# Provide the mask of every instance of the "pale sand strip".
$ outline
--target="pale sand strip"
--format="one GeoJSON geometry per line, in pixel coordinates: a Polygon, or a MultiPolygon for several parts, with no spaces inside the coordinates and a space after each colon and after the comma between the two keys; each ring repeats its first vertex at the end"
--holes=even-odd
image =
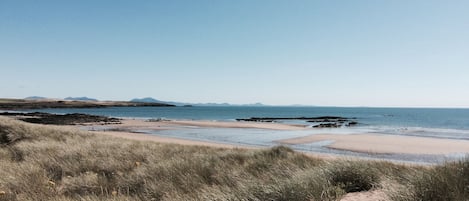
{"type": "MultiPolygon", "coordinates": [[[[268,147],[253,146],[243,145],[239,145],[227,144],[215,142],[209,142],[193,140],[176,138],[167,137],[155,135],[128,132],[106,131],[88,131],[95,134],[104,135],[121,138],[132,140],[141,141],[146,141],[162,143],[170,144],[174,144],[196,146],[205,146],[217,148],[242,149],[263,149],[268,147]]],[[[321,153],[315,153],[303,152],[306,156],[317,157],[325,159],[342,159],[353,160],[358,158],[344,156],[340,156],[321,153]]]]}
{"type": "MultiPolygon", "coordinates": [[[[463,140],[441,139],[424,137],[404,136],[377,134],[316,134],[309,136],[282,140],[277,142],[287,144],[303,144],[327,140],[334,141],[327,147],[336,149],[370,153],[385,153],[420,154],[439,154],[462,153],[469,153],[469,141],[463,140]]],[[[280,130],[302,130],[309,129],[302,126],[273,123],[249,122],[228,122],[206,121],[174,120],[168,121],[150,122],[142,120],[124,119],[121,124],[107,126],[114,128],[130,130],[148,130],[171,129],[183,128],[189,126],[208,128],[250,128],[280,130]]],[[[130,139],[146,141],[153,141],[165,143],[173,143],[187,145],[196,145],[218,147],[231,148],[248,147],[243,145],[233,145],[213,142],[209,142],[172,138],[153,135],[119,132],[101,132],[104,134],[130,139]]]]}
{"type": "Polygon", "coordinates": [[[230,122],[208,121],[202,121],[182,120],[160,121],[156,122],[152,122],[141,120],[127,119],[122,120],[122,124],[114,125],[111,127],[120,128],[135,129],[133,128],[142,129],[150,129],[154,130],[163,129],[169,129],[180,128],[184,126],[189,126],[209,128],[249,128],[260,129],[283,130],[301,130],[308,129],[301,125],[291,125],[275,123],[248,122],[230,122]]]}
{"type": "Polygon", "coordinates": [[[424,137],[402,136],[379,134],[351,134],[347,135],[335,134],[320,134],[316,135],[312,135],[304,137],[287,139],[279,141],[280,143],[289,144],[303,144],[327,140],[335,141],[326,147],[337,149],[371,153],[393,153],[416,154],[434,154],[469,153],[469,141],[465,140],[441,139],[424,137]]]}
{"type": "Polygon", "coordinates": [[[175,138],[166,137],[154,135],[137,133],[126,132],[104,131],[90,131],[90,132],[101,135],[105,135],[127,139],[141,141],[150,141],[162,143],[178,144],[183,145],[207,146],[219,148],[239,148],[250,149],[259,148],[259,147],[239,145],[235,145],[219,143],[190,140],[175,138]]]}

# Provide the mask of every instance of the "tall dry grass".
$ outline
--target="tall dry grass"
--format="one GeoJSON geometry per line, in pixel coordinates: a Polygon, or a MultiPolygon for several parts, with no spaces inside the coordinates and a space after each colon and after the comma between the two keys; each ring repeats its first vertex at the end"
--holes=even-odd
{"type": "MultiPolygon", "coordinates": [[[[382,182],[388,179],[401,186],[412,183],[409,177],[402,175],[410,175],[421,170],[431,174],[430,169],[406,167],[385,162],[325,160],[310,157],[281,146],[263,150],[226,149],[197,146],[187,146],[134,141],[92,134],[87,132],[50,126],[33,125],[6,118],[0,117],[0,201],[9,200],[53,200],[57,201],[76,200],[94,201],[101,200],[275,200],[338,200],[348,192],[364,191],[387,188],[382,182]]],[[[457,193],[468,192],[462,188],[457,193]]]]}

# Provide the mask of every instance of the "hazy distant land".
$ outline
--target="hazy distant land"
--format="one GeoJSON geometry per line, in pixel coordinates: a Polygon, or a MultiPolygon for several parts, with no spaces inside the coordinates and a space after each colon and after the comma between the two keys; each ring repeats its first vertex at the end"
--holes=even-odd
{"type": "MultiPolygon", "coordinates": [[[[312,200],[368,201],[381,200],[464,200],[469,194],[467,187],[468,160],[449,162],[435,166],[421,166],[396,164],[384,161],[334,158],[296,152],[285,146],[262,149],[172,138],[128,132],[125,124],[114,130],[97,132],[84,131],[68,126],[47,126],[24,123],[10,118],[0,117],[0,173],[8,176],[0,177],[0,200],[55,200],[60,201],[85,199],[90,201],[107,200],[285,200],[297,201],[312,200]]],[[[137,121],[132,123],[150,126],[155,123],[189,125],[193,124],[213,126],[214,122],[149,122],[137,121]]],[[[236,122],[245,126],[282,126],[269,123],[245,122],[236,122]]],[[[280,129],[287,129],[288,124],[280,129]]],[[[288,129],[299,129],[297,126],[288,129]]]]}
{"type": "MultiPolygon", "coordinates": [[[[234,200],[312,200],[368,201],[375,200],[464,200],[469,194],[467,188],[468,160],[450,161],[433,165],[407,164],[403,161],[379,160],[372,158],[365,160],[359,157],[321,153],[301,153],[288,148],[304,144],[328,141],[333,143],[324,146],[328,149],[380,156],[396,154],[403,157],[439,155],[458,153],[469,153],[467,140],[443,139],[426,137],[389,135],[384,133],[359,133],[346,135],[338,133],[314,134],[274,141],[278,146],[270,148],[245,144],[234,144],[143,133],[143,131],[179,131],[185,128],[195,128],[207,131],[214,129],[237,131],[229,135],[242,134],[243,130],[255,129],[271,133],[286,131],[312,132],[322,128],[344,128],[360,124],[357,119],[337,116],[299,117],[254,117],[232,121],[223,121],[148,119],[125,119],[87,114],[53,114],[38,112],[23,113],[10,111],[1,113],[0,126],[0,161],[5,164],[0,168],[0,172],[10,176],[0,178],[0,200],[24,200],[33,196],[42,200],[76,200],[79,196],[91,201],[111,199],[128,200],[223,200],[227,199],[234,200]],[[311,127],[277,122],[300,120],[319,124],[311,127]],[[56,126],[33,125],[28,123],[60,125],[56,126]],[[80,154],[81,160],[73,159],[76,154],[80,154]]],[[[130,101],[102,101],[86,97],[70,97],[63,99],[53,99],[38,96],[21,99],[0,99],[0,110],[15,110],[61,108],[143,107],[159,107],[186,106],[182,103],[160,101],[152,98],[134,99],[130,101]]],[[[229,104],[204,104],[204,106],[234,106],[229,104]]]]}
{"type": "Polygon", "coordinates": [[[34,99],[0,99],[0,110],[14,110],[35,109],[58,108],[91,108],[114,107],[145,107],[149,106],[154,107],[169,107],[176,106],[171,104],[161,103],[138,102],[122,101],[110,101],[78,100],[65,100],[55,99],[39,98],[34,99]]]}

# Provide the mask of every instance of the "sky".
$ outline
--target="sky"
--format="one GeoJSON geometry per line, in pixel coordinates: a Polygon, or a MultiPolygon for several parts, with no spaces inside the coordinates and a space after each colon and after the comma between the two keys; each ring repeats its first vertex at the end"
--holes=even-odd
{"type": "Polygon", "coordinates": [[[84,96],[105,100],[128,100],[138,97],[152,97],[161,100],[200,103],[209,102],[241,104],[261,102],[272,105],[359,106],[382,107],[469,107],[469,1],[399,0],[333,0],[327,1],[303,0],[221,0],[175,1],[82,0],[78,1],[50,0],[0,0],[0,98],[23,98],[29,96],[40,96],[58,98],[84,96]]]}

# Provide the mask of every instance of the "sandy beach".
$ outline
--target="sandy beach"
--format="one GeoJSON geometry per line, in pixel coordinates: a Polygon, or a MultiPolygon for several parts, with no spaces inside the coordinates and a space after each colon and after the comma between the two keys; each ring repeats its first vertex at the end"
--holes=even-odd
{"type": "Polygon", "coordinates": [[[282,130],[303,130],[308,129],[301,125],[291,125],[275,123],[248,122],[229,122],[193,120],[172,120],[152,121],[148,121],[136,119],[123,119],[121,124],[113,125],[112,127],[118,128],[135,130],[140,129],[150,129],[154,130],[169,129],[175,129],[183,127],[190,127],[213,128],[252,128],[259,129],[282,130]]]}
{"type": "MultiPolygon", "coordinates": [[[[352,151],[356,152],[388,154],[433,154],[437,155],[450,154],[462,154],[469,153],[469,141],[464,140],[442,139],[426,137],[420,137],[392,135],[369,133],[359,133],[355,134],[315,134],[303,137],[284,139],[276,142],[280,144],[292,145],[312,143],[322,141],[331,141],[333,142],[325,147],[335,149],[352,151]]],[[[273,123],[245,122],[228,122],[177,120],[151,122],[142,120],[128,119],[124,119],[121,124],[111,125],[105,125],[112,131],[100,132],[98,133],[130,139],[148,141],[155,141],[165,143],[174,143],[188,145],[197,145],[230,148],[255,148],[254,146],[226,144],[215,142],[209,142],[175,138],[164,136],[134,133],[130,131],[141,130],[152,130],[175,129],[192,127],[199,128],[249,128],[286,131],[291,130],[299,130],[306,131],[313,128],[307,128],[297,125],[292,125],[273,123]],[[119,130],[123,132],[114,131],[119,130]]]]}
{"type": "MultiPolygon", "coordinates": [[[[245,145],[237,145],[215,142],[200,141],[194,140],[184,139],[169,137],[139,133],[130,132],[122,131],[88,131],[96,134],[101,135],[105,135],[115,137],[132,140],[143,141],[149,141],[161,143],[173,144],[184,145],[201,146],[205,146],[217,148],[242,149],[261,149],[266,147],[255,146],[245,145]]],[[[325,159],[339,159],[352,160],[357,158],[353,158],[346,156],[340,156],[321,153],[302,152],[306,155],[314,157],[319,157],[325,159]]]]}
{"type": "Polygon", "coordinates": [[[127,132],[105,131],[90,131],[96,134],[102,135],[106,135],[116,137],[133,140],[142,141],[150,141],[162,143],[167,143],[184,145],[207,146],[219,148],[241,148],[245,149],[249,148],[250,149],[258,148],[260,147],[248,146],[243,146],[227,144],[201,141],[181,139],[177,138],[173,138],[147,134],[127,132]]]}
{"type": "Polygon", "coordinates": [[[469,141],[463,140],[442,139],[425,137],[403,136],[379,134],[352,134],[348,135],[338,134],[321,134],[317,135],[313,135],[305,137],[281,140],[280,143],[287,144],[303,144],[327,140],[331,140],[334,142],[326,147],[337,149],[370,153],[393,153],[416,154],[442,154],[465,153],[469,153],[469,141]]]}

